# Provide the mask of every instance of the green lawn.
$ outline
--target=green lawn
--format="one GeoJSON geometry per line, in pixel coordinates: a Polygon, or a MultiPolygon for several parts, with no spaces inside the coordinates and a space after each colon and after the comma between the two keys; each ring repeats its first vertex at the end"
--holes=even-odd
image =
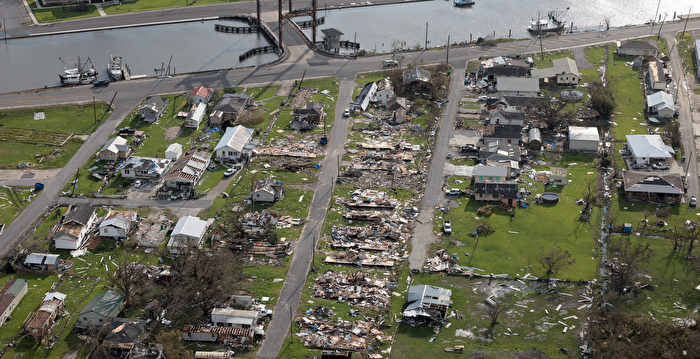
{"type": "Polygon", "coordinates": [[[66,8],[58,7],[46,8],[38,9],[35,3],[35,0],[28,0],[28,3],[31,8],[36,18],[39,23],[46,23],[69,20],[99,16],[99,13],[97,9],[94,5],[88,5],[85,11],[78,10],[70,6],[64,7],[66,8]]]}
{"type": "Polygon", "coordinates": [[[547,68],[553,66],[552,60],[560,58],[568,57],[573,59],[573,52],[566,50],[568,51],[563,51],[549,52],[544,54],[544,59],[538,54],[530,54],[534,61],[536,68],[547,68]]]}
{"type": "Polygon", "coordinates": [[[101,123],[100,121],[109,107],[104,103],[98,103],[94,113],[92,104],[80,105],[71,105],[18,109],[0,110],[0,121],[3,125],[0,129],[0,168],[16,168],[18,162],[33,162],[37,168],[55,168],[64,166],[81,146],[83,141],[75,137],[68,139],[63,145],[59,144],[66,138],[68,134],[85,135],[92,133],[101,123]],[[44,112],[46,118],[42,120],[34,120],[34,113],[44,112]],[[25,130],[35,131],[29,136],[21,138],[25,130]],[[95,113],[97,118],[97,124],[95,120],[95,113]]]}
{"type": "Polygon", "coordinates": [[[281,87],[281,85],[270,85],[246,89],[245,93],[246,93],[255,99],[256,101],[269,98],[274,96],[281,87]]]}
{"type": "Polygon", "coordinates": [[[29,187],[2,187],[0,190],[0,224],[9,225],[12,221],[31,201],[34,197],[33,188],[29,187]]]}
{"type": "Polygon", "coordinates": [[[122,4],[105,7],[104,9],[107,14],[114,14],[150,10],[170,8],[189,6],[200,5],[223,3],[235,2],[240,0],[181,0],[135,0],[133,1],[123,1],[122,4]]]}
{"type": "Polygon", "coordinates": [[[669,228],[675,227],[681,229],[683,228],[686,220],[697,221],[700,219],[700,209],[690,208],[687,204],[683,204],[676,206],[670,206],[660,207],[655,204],[638,202],[630,202],[625,200],[623,192],[613,191],[610,205],[610,209],[614,215],[614,219],[616,227],[620,227],[625,223],[632,223],[634,231],[641,231],[645,230],[647,234],[659,234],[663,235],[669,228]],[[669,217],[661,217],[657,216],[657,209],[664,208],[661,214],[665,211],[669,212],[669,217]],[[668,223],[668,226],[661,228],[656,225],[657,220],[663,220],[668,223]],[[646,213],[649,223],[645,229],[642,222],[646,213]]]}
{"type": "MultiPolygon", "coordinates": [[[[112,164],[100,160],[95,157],[91,157],[80,169],[77,174],[70,178],[64,187],[63,192],[75,195],[81,195],[90,197],[97,193],[102,183],[102,181],[90,176],[90,168],[100,167],[106,170],[112,164]]],[[[116,192],[116,188],[112,187],[113,192],[116,192]]]]}
{"type": "Polygon", "coordinates": [[[458,246],[446,239],[436,246],[446,248],[458,257],[458,264],[482,269],[487,273],[505,273],[522,276],[529,272],[537,276],[543,275],[544,271],[536,261],[541,249],[547,251],[557,244],[563,249],[569,251],[576,263],[554,276],[558,278],[575,279],[592,279],[595,275],[597,259],[595,235],[598,231],[598,210],[594,209],[590,223],[585,223],[578,220],[578,215],[582,208],[574,204],[575,200],[581,197],[586,181],[594,179],[597,173],[588,156],[568,156],[558,165],[577,164],[568,167],[568,179],[573,181],[562,187],[547,187],[546,191],[559,193],[561,200],[556,204],[534,204],[534,194],[545,192],[544,186],[526,176],[520,176],[525,182],[518,185],[532,191],[527,209],[518,209],[513,220],[507,212],[496,209],[493,215],[483,218],[478,217],[477,210],[487,204],[464,198],[459,200],[460,204],[458,208],[451,208],[448,214],[437,213],[435,224],[436,230],[440,230],[444,219],[451,221],[453,228],[452,237],[464,245],[458,246]],[[478,244],[475,238],[468,236],[480,221],[488,222],[495,231],[493,234],[479,239],[478,244]]]}
{"type": "Polygon", "coordinates": [[[617,106],[614,112],[615,115],[614,120],[613,132],[615,140],[621,141],[625,141],[625,135],[632,134],[647,134],[647,127],[645,123],[644,112],[644,104],[645,100],[643,92],[643,85],[638,77],[640,71],[625,64],[635,59],[629,56],[625,57],[621,57],[615,54],[615,45],[609,45],[608,50],[610,54],[607,69],[608,86],[610,86],[615,96],[617,106]]]}
{"type": "MultiPolygon", "coordinates": [[[[681,33],[678,33],[676,36],[679,54],[682,60],[684,70],[688,75],[693,76],[695,75],[695,71],[697,64],[695,63],[694,50],[694,38],[692,34],[686,32],[681,38],[681,33]]],[[[698,89],[696,89],[696,93],[698,93],[698,89]]]]}
{"type": "Polygon", "coordinates": [[[52,285],[58,281],[57,275],[50,276],[28,275],[23,274],[19,275],[6,275],[0,278],[0,285],[4,285],[10,278],[20,278],[28,281],[28,292],[19,303],[11,315],[12,318],[3,325],[0,329],[0,343],[3,347],[10,342],[21,329],[27,316],[38,308],[43,299],[44,294],[50,291],[52,285]]]}

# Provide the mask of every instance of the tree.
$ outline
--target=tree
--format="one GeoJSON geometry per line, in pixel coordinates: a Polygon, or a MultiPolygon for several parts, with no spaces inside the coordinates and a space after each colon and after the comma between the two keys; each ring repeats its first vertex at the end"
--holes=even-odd
{"type": "Polygon", "coordinates": [[[610,89],[606,87],[600,82],[596,82],[591,84],[589,88],[589,92],[591,97],[591,107],[597,111],[602,119],[606,120],[610,118],[616,106],[615,98],[613,93],[610,89]]]}
{"type": "Polygon", "coordinates": [[[571,258],[571,254],[567,251],[561,249],[557,244],[552,249],[546,252],[542,249],[540,249],[540,254],[536,261],[545,269],[545,273],[544,277],[548,278],[563,269],[575,263],[575,260],[571,258]]]}
{"type": "Polygon", "coordinates": [[[566,104],[565,102],[557,101],[545,101],[540,108],[540,110],[542,113],[542,117],[547,126],[547,129],[550,131],[554,130],[559,127],[567,124],[569,120],[573,119],[573,114],[568,111],[564,111],[566,104]]]}
{"type": "Polygon", "coordinates": [[[107,275],[107,283],[118,292],[123,295],[126,301],[127,305],[131,304],[131,300],[134,296],[137,290],[143,282],[143,267],[138,263],[134,262],[130,262],[124,257],[120,262],[116,270],[112,273],[107,275]]]}
{"type": "Polygon", "coordinates": [[[157,342],[163,345],[163,350],[166,358],[171,359],[188,359],[193,357],[194,353],[190,350],[186,348],[182,340],[182,335],[180,331],[176,330],[169,331],[164,331],[157,334],[155,338],[157,342]]]}
{"type": "Polygon", "coordinates": [[[682,144],[681,139],[680,125],[678,121],[671,121],[665,126],[666,134],[668,138],[672,148],[677,149],[681,148],[682,144]]]}
{"type": "Polygon", "coordinates": [[[493,306],[488,307],[487,311],[487,315],[489,318],[489,326],[486,331],[485,336],[488,338],[492,338],[493,330],[497,324],[499,324],[498,320],[500,316],[506,309],[501,303],[497,303],[493,306]]]}
{"type": "Polygon", "coordinates": [[[585,186],[581,195],[584,201],[584,208],[581,212],[579,219],[582,221],[588,221],[590,218],[589,214],[592,205],[596,199],[596,195],[597,183],[596,179],[593,178],[586,181],[585,186]]]}
{"type": "Polygon", "coordinates": [[[610,288],[614,291],[621,295],[630,291],[630,287],[641,273],[641,268],[643,264],[647,263],[653,254],[653,252],[648,243],[632,243],[630,236],[609,244],[610,252],[615,256],[605,264],[610,268],[610,288]]]}
{"type": "MultiPolygon", "coordinates": [[[[394,67],[389,73],[389,78],[394,88],[394,93],[395,91],[396,96],[403,96],[404,92],[403,72],[401,68],[401,61],[399,61],[399,66],[394,67]]],[[[406,70],[409,71],[408,67],[406,70]]]]}

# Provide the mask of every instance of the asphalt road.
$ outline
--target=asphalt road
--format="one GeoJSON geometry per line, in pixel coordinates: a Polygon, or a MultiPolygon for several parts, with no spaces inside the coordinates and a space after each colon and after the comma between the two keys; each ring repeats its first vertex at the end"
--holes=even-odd
{"type": "MultiPolygon", "coordinates": [[[[16,93],[0,94],[0,107],[41,105],[90,101],[93,95],[102,100],[108,100],[114,92],[118,92],[114,113],[89,139],[58,175],[46,183],[45,189],[6,229],[0,240],[0,253],[5,254],[33,225],[47,208],[58,201],[57,194],[80,166],[99,148],[133,107],[147,94],[186,91],[201,84],[210,87],[233,87],[241,85],[261,84],[301,78],[304,73],[307,78],[333,76],[341,79],[341,91],[336,109],[336,123],[330,136],[329,152],[325,159],[310,211],[309,220],[297,245],[283,289],[264,343],[258,355],[264,358],[275,358],[279,352],[289,329],[290,313],[295,312],[311,260],[313,240],[318,234],[329,203],[332,183],[336,170],[336,155],[341,154],[347,130],[347,122],[339,113],[350,98],[353,85],[352,80],[358,72],[378,70],[386,57],[364,57],[353,60],[329,58],[307,51],[291,51],[294,55],[278,65],[179,76],[165,79],[148,79],[114,83],[107,88],[97,89],[88,86],[27,91],[16,93]]],[[[638,26],[604,32],[593,32],[549,38],[544,41],[545,50],[581,47],[638,37],[648,36],[649,26],[638,26]]],[[[426,190],[426,198],[419,218],[430,222],[437,198],[441,195],[442,175],[449,135],[452,131],[454,116],[448,116],[438,133],[438,140],[426,190]]],[[[532,40],[522,40],[491,47],[477,46],[451,49],[449,63],[456,69],[451,87],[457,85],[466,60],[489,55],[532,53],[539,51],[539,44],[532,40]]],[[[203,10],[208,16],[221,13],[229,8],[213,5],[135,14],[66,22],[49,26],[53,29],[92,26],[92,21],[112,21],[123,24],[138,21],[161,21],[165,18],[191,15],[203,10]]],[[[404,53],[404,64],[423,64],[444,62],[445,51],[404,53]]],[[[697,194],[697,162],[689,159],[690,173],[694,175],[689,178],[689,194],[697,194]]],[[[682,30],[683,23],[669,23],[664,26],[664,36],[682,30]]],[[[683,131],[686,153],[694,153],[688,131],[683,131]]],[[[691,19],[687,29],[700,29],[700,19],[691,19]]],[[[448,112],[457,110],[450,108],[458,102],[453,99],[448,107],[448,112]]],[[[252,6],[251,3],[236,3],[229,6],[252,6]]],[[[683,128],[687,129],[687,119],[681,118],[683,128]]],[[[413,256],[412,267],[417,262],[413,256]]],[[[267,7],[272,1],[265,1],[267,7]]],[[[674,61],[674,68],[680,67],[674,61]]]]}

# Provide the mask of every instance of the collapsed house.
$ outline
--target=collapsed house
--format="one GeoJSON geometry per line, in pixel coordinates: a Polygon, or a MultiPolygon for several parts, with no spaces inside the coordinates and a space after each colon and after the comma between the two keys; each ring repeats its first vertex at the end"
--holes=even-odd
{"type": "Polygon", "coordinates": [[[152,158],[131,156],[121,168],[121,177],[129,179],[156,180],[161,178],[167,172],[171,165],[171,160],[159,158],[152,158]]]}
{"type": "Polygon", "coordinates": [[[351,265],[362,266],[381,267],[390,268],[394,266],[395,261],[387,259],[381,256],[369,254],[352,249],[332,255],[327,256],[324,261],[326,264],[334,264],[351,265]]]}
{"type": "Polygon", "coordinates": [[[174,163],[172,167],[165,177],[164,181],[166,187],[179,190],[191,190],[199,183],[210,163],[212,154],[208,152],[199,150],[194,150],[183,153],[174,163]]]}
{"type": "Polygon", "coordinates": [[[347,350],[352,351],[361,351],[367,349],[370,344],[376,340],[383,341],[390,340],[390,338],[377,328],[378,324],[368,321],[353,321],[333,320],[329,318],[335,314],[330,308],[322,307],[315,308],[317,309],[307,311],[306,315],[297,319],[300,326],[300,330],[297,336],[301,338],[306,347],[325,349],[347,350]]]}
{"type": "Polygon", "coordinates": [[[46,294],[37,311],[30,314],[24,324],[24,332],[38,342],[43,338],[50,334],[57,317],[61,314],[65,306],[65,301],[66,295],[58,292],[52,292],[46,294]]]}
{"type": "Polygon", "coordinates": [[[369,189],[363,190],[358,189],[352,193],[352,199],[346,200],[345,205],[350,208],[369,209],[392,209],[396,207],[396,202],[384,192],[369,189]]]}
{"type": "Polygon", "coordinates": [[[331,230],[331,236],[333,240],[329,244],[330,248],[342,249],[346,250],[352,248],[371,251],[387,251],[397,247],[399,242],[404,240],[401,235],[401,226],[393,226],[386,224],[380,225],[376,224],[372,224],[367,226],[333,226],[331,230]]]}
{"type": "Polygon", "coordinates": [[[336,300],[340,302],[346,302],[353,306],[367,308],[373,308],[377,309],[384,308],[390,303],[391,297],[388,280],[384,279],[372,278],[366,273],[361,271],[354,271],[346,273],[336,272],[329,270],[315,279],[315,283],[313,287],[313,296],[319,298],[336,300]]]}
{"type": "Polygon", "coordinates": [[[326,119],[325,118],[324,103],[318,102],[307,102],[305,108],[301,109],[293,109],[293,118],[289,126],[294,130],[311,130],[315,128],[326,119]]]}
{"type": "Polygon", "coordinates": [[[234,347],[245,349],[249,348],[253,345],[255,332],[253,329],[227,326],[208,326],[188,325],[183,328],[183,340],[186,341],[212,342],[221,343],[228,343],[234,347]]]}
{"type": "Polygon", "coordinates": [[[448,309],[450,304],[451,290],[429,285],[414,285],[409,288],[407,299],[408,304],[402,313],[402,315],[410,325],[435,324],[441,325],[446,317],[448,309]]]}

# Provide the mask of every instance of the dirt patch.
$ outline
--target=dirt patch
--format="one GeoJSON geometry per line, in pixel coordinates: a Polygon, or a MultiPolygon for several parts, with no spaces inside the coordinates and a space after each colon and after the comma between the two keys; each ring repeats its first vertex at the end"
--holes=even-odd
{"type": "Polygon", "coordinates": [[[165,130],[165,140],[173,140],[181,135],[182,128],[178,126],[174,126],[165,130]]]}
{"type": "Polygon", "coordinates": [[[292,108],[304,108],[308,100],[311,96],[318,89],[314,89],[302,87],[297,92],[294,96],[290,104],[292,108]]]}

